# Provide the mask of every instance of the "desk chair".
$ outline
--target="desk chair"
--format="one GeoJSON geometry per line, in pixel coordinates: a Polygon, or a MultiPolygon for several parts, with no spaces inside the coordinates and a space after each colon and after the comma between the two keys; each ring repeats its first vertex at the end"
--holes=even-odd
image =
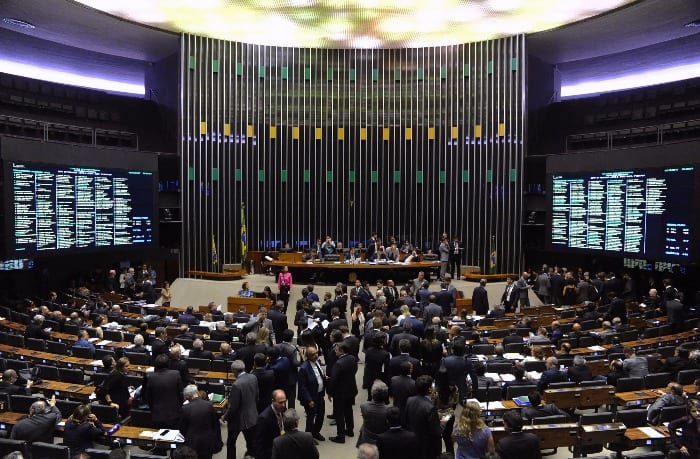
{"type": "Polygon", "coordinates": [[[153,423],[150,410],[131,409],[129,421],[129,425],[140,427],[149,428],[153,428],[155,427],[153,423]]]}
{"type": "Polygon", "coordinates": [[[83,370],[79,369],[59,368],[59,372],[60,380],[63,382],[78,384],[85,384],[84,375],[83,370]]]}
{"type": "Polygon", "coordinates": [[[224,341],[211,340],[206,340],[208,341],[204,341],[204,348],[205,350],[209,350],[213,352],[216,352],[220,350],[220,347],[223,342],[224,344],[224,341]]]}
{"type": "MultiPolygon", "coordinates": [[[[627,428],[644,427],[647,425],[647,409],[625,409],[623,410],[618,410],[615,416],[615,421],[624,423],[627,428]]],[[[623,436],[619,441],[612,442],[607,445],[608,450],[616,452],[618,458],[621,457],[622,452],[635,449],[638,446],[632,441],[623,436]]]]}
{"type": "Polygon", "coordinates": [[[67,400],[57,399],[56,402],[56,407],[60,410],[62,418],[67,418],[72,415],[75,409],[83,403],[80,402],[67,400]]]}
{"type": "Polygon", "coordinates": [[[501,396],[502,390],[500,386],[495,382],[491,387],[481,387],[477,388],[475,398],[481,402],[485,402],[487,401],[492,402],[501,400],[501,396]]]}
{"type": "Polygon", "coordinates": [[[90,459],[96,459],[103,458],[107,459],[111,457],[111,450],[107,449],[101,449],[89,448],[84,451],[88,454],[88,455],[90,459]]]}
{"type": "MultiPolygon", "coordinates": [[[[582,414],[579,419],[579,425],[587,425],[611,423],[613,420],[613,412],[602,413],[582,414]]],[[[573,447],[574,456],[582,455],[585,456],[588,454],[600,453],[603,449],[603,444],[587,444],[573,447]]]]}
{"type": "Polygon", "coordinates": [[[510,362],[486,362],[486,372],[492,373],[505,374],[512,374],[513,366],[510,362]]]}
{"type": "Polygon", "coordinates": [[[623,455],[624,459],[664,459],[665,457],[664,453],[660,451],[654,452],[649,452],[641,453],[627,454],[623,455]]]}
{"type": "Polygon", "coordinates": [[[109,405],[104,405],[96,403],[92,403],[90,406],[92,412],[102,423],[109,424],[114,424],[120,422],[121,420],[119,416],[118,410],[116,407],[109,405]]]}
{"type": "Polygon", "coordinates": [[[95,360],[100,360],[104,357],[108,355],[111,356],[116,359],[115,355],[115,351],[107,349],[101,349],[99,348],[95,350],[94,357],[95,360]]]}
{"type": "Polygon", "coordinates": [[[25,347],[24,338],[22,335],[12,334],[8,334],[7,337],[7,343],[9,346],[18,347],[25,347]]]}
{"type": "Polygon", "coordinates": [[[492,344],[478,344],[476,345],[472,345],[471,349],[471,353],[479,355],[480,354],[487,355],[491,355],[495,354],[495,346],[492,344]]]}
{"type": "Polygon", "coordinates": [[[694,384],[695,379],[700,378],[700,369],[693,369],[689,370],[683,370],[679,371],[677,378],[677,382],[682,385],[694,384]]]}
{"type": "Polygon", "coordinates": [[[187,365],[189,369],[196,369],[204,371],[211,371],[212,365],[212,361],[207,359],[193,358],[186,358],[185,360],[187,365]]]}
{"type": "Polygon", "coordinates": [[[33,368],[37,368],[37,376],[41,379],[45,379],[57,381],[60,380],[59,372],[57,367],[46,365],[38,364],[33,368]]]}
{"type": "Polygon", "coordinates": [[[77,324],[71,323],[64,323],[63,326],[63,333],[79,336],[80,328],[77,324]]]}
{"type": "Polygon", "coordinates": [[[671,373],[649,373],[644,378],[644,385],[646,389],[662,388],[667,386],[671,379],[671,373]]]}
{"type": "Polygon", "coordinates": [[[506,399],[510,400],[514,398],[522,396],[526,396],[533,391],[537,391],[537,385],[521,385],[519,386],[511,386],[507,387],[506,394],[506,399]]]}
{"type": "Polygon", "coordinates": [[[623,392],[638,391],[643,389],[644,385],[644,378],[621,378],[617,380],[616,388],[616,392],[623,392]]]}
{"type": "Polygon", "coordinates": [[[41,458],[64,459],[70,459],[71,456],[69,447],[40,442],[34,442],[30,448],[31,454],[33,458],[41,458]]]}
{"type": "Polygon", "coordinates": [[[7,455],[15,451],[19,451],[23,457],[29,457],[29,447],[26,441],[19,440],[15,440],[4,438],[0,438],[0,457],[7,455]]]}
{"type": "Polygon", "coordinates": [[[525,346],[524,343],[510,343],[505,346],[505,352],[508,353],[514,353],[523,354],[525,346]]]}
{"type": "Polygon", "coordinates": [[[32,396],[20,395],[11,395],[10,398],[10,405],[11,411],[19,412],[24,413],[28,415],[31,404],[40,399],[32,396]]]}
{"type": "Polygon", "coordinates": [[[50,353],[62,355],[66,355],[68,347],[66,343],[59,342],[53,341],[46,341],[46,351],[50,353]]]}
{"type": "Polygon", "coordinates": [[[544,361],[534,360],[532,361],[525,361],[523,362],[523,366],[526,372],[533,371],[540,372],[544,372],[546,369],[546,362],[544,361]]]}
{"type": "Polygon", "coordinates": [[[94,355],[94,353],[91,348],[86,347],[72,346],[71,349],[71,355],[74,357],[88,359],[93,359],[94,355]]]}
{"type": "Polygon", "coordinates": [[[44,352],[46,348],[46,344],[44,340],[43,339],[29,338],[25,340],[25,341],[27,349],[44,352]]]}
{"type": "Polygon", "coordinates": [[[5,370],[9,369],[13,369],[18,373],[23,370],[27,370],[30,366],[30,362],[26,361],[10,359],[7,359],[4,366],[5,370]]]}
{"type": "Polygon", "coordinates": [[[128,358],[131,365],[135,365],[146,366],[150,365],[150,355],[146,352],[140,353],[142,352],[125,352],[124,355],[128,358]]]}
{"type": "MultiPolygon", "coordinates": [[[[533,418],[531,424],[533,425],[537,425],[558,424],[566,422],[566,416],[562,415],[551,415],[553,416],[548,416],[533,418]]],[[[550,456],[558,453],[557,452],[558,448],[554,447],[551,451],[545,451],[541,450],[541,456],[550,456]]]]}
{"type": "Polygon", "coordinates": [[[675,420],[687,415],[687,408],[686,404],[681,406],[668,406],[661,409],[659,420],[659,424],[661,424],[675,420]]]}

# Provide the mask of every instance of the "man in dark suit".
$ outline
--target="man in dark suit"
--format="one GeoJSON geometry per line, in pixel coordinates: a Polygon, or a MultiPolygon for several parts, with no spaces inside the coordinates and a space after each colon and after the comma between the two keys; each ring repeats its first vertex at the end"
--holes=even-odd
{"type": "Polygon", "coordinates": [[[435,294],[435,303],[441,307],[442,311],[441,316],[447,317],[451,316],[452,310],[454,306],[455,297],[450,290],[450,284],[447,280],[441,283],[441,290],[435,294]]]}
{"type": "Polygon", "coordinates": [[[213,354],[211,351],[203,349],[203,342],[200,338],[193,340],[193,346],[189,353],[189,358],[193,358],[213,360],[213,354]]]}
{"type": "Polygon", "coordinates": [[[258,353],[266,354],[266,346],[263,344],[256,344],[257,335],[253,332],[246,333],[245,341],[245,345],[237,350],[235,352],[233,356],[235,360],[242,360],[245,365],[246,371],[249,372],[252,370],[254,356],[258,353]]]}
{"type": "Polygon", "coordinates": [[[255,376],[245,372],[245,363],[239,359],[231,363],[231,372],[235,381],[232,385],[229,396],[227,409],[222,418],[228,425],[227,452],[227,459],[236,459],[236,441],[240,433],[243,433],[246,443],[247,453],[255,454],[254,433],[258,416],[257,403],[259,396],[257,380],[255,376]]]}
{"type": "Polygon", "coordinates": [[[286,409],[286,405],[287,399],[284,390],[273,390],[271,404],[262,411],[257,418],[255,429],[255,452],[254,457],[257,459],[271,459],[272,455],[272,448],[273,440],[281,435],[284,429],[282,415],[286,409]]]}
{"type": "Polygon", "coordinates": [[[169,343],[167,340],[166,328],[162,327],[157,327],[155,330],[155,337],[151,341],[151,353],[154,360],[158,355],[163,354],[167,355],[169,352],[169,343]]]}
{"type": "Polygon", "coordinates": [[[349,345],[345,342],[340,342],[335,348],[337,359],[332,368],[328,386],[328,391],[333,403],[333,411],[337,424],[337,435],[329,439],[336,443],[344,443],[346,435],[350,437],[354,436],[353,429],[354,429],[353,408],[355,397],[358,393],[355,376],[357,371],[357,365],[358,359],[350,353],[349,345]]]}
{"type": "Polygon", "coordinates": [[[368,400],[371,400],[371,388],[374,381],[378,379],[386,383],[387,381],[386,376],[388,372],[390,357],[389,352],[385,349],[386,345],[386,334],[382,332],[374,335],[372,345],[365,348],[365,366],[363,376],[362,388],[367,390],[368,394],[368,400]]]}
{"type": "Polygon", "coordinates": [[[538,383],[537,384],[538,391],[541,393],[547,388],[550,383],[557,382],[565,382],[566,378],[563,372],[559,370],[557,357],[548,357],[545,364],[546,370],[542,374],[538,383]]]}
{"type": "Polygon", "coordinates": [[[10,395],[31,395],[32,380],[27,380],[24,386],[21,385],[16,371],[12,369],[7,369],[3,374],[2,382],[0,382],[0,393],[10,395]]]}
{"type": "Polygon", "coordinates": [[[306,412],[306,427],[305,431],[312,434],[313,438],[320,441],[326,440],[320,433],[323,423],[325,412],[325,396],[327,377],[318,361],[318,352],[316,347],[309,346],[306,350],[306,359],[302,364],[299,370],[298,383],[299,400],[306,412]]]}
{"type": "Polygon", "coordinates": [[[359,338],[352,334],[350,332],[346,325],[340,328],[340,330],[342,333],[342,342],[346,343],[348,347],[348,353],[352,355],[357,359],[359,359],[360,343],[359,338]]]}
{"type": "Polygon", "coordinates": [[[392,355],[395,356],[400,355],[399,344],[401,340],[408,340],[410,347],[408,352],[412,357],[417,358],[420,356],[420,341],[418,337],[412,333],[413,330],[411,322],[407,322],[404,320],[402,325],[403,331],[394,335],[390,343],[390,350],[392,355]]]}
{"type": "Polygon", "coordinates": [[[419,459],[419,447],[417,438],[415,433],[403,429],[401,425],[401,412],[398,407],[394,406],[388,408],[387,417],[389,428],[386,432],[380,434],[377,443],[381,459],[419,459]]]}
{"type": "Polygon", "coordinates": [[[586,363],[585,358],[581,355],[575,355],[573,361],[573,365],[568,368],[567,373],[569,380],[575,382],[579,384],[583,381],[589,381],[593,380],[592,370],[586,363]]]}
{"type": "Polygon", "coordinates": [[[469,395],[466,380],[467,373],[469,375],[473,385],[476,385],[476,381],[478,380],[478,376],[473,365],[469,359],[465,357],[466,344],[464,338],[458,337],[454,339],[452,350],[452,354],[444,358],[444,365],[447,371],[448,383],[458,388],[460,401],[464,405],[469,395]]]}
{"type": "Polygon", "coordinates": [[[430,394],[432,389],[433,378],[427,375],[422,375],[417,379],[416,384],[417,395],[411,397],[407,400],[405,409],[403,415],[404,424],[408,430],[414,432],[418,441],[418,449],[420,452],[419,458],[423,459],[433,459],[439,455],[441,450],[441,422],[438,416],[437,410],[430,398],[430,394]]]}
{"type": "Polygon", "coordinates": [[[514,312],[517,306],[518,298],[519,296],[515,285],[512,277],[507,277],[506,281],[507,285],[501,298],[501,302],[504,306],[506,312],[514,312]]]}
{"type": "Polygon", "coordinates": [[[299,432],[298,427],[299,417],[295,409],[289,408],[283,414],[282,419],[285,434],[274,439],[272,445],[272,459],[319,459],[319,453],[314,443],[314,439],[309,432],[299,432]]]}
{"type": "Polygon", "coordinates": [[[29,412],[29,416],[18,421],[13,428],[10,435],[10,439],[17,440],[22,440],[30,442],[38,442],[53,443],[53,438],[56,427],[61,420],[61,413],[55,405],[56,400],[55,395],[48,401],[41,400],[35,401],[31,406],[29,412]]]}
{"type": "Polygon", "coordinates": [[[534,390],[528,394],[528,398],[531,405],[522,409],[522,416],[527,422],[531,422],[532,419],[557,415],[562,416],[566,419],[569,418],[568,414],[559,408],[553,403],[547,404],[543,404],[541,395],[538,391],[534,390]]]}
{"type": "Polygon", "coordinates": [[[496,446],[497,451],[502,459],[542,459],[538,438],[534,434],[522,432],[523,420],[520,414],[516,411],[509,411],[504,414],[503,419],[506,429],[509,435],[499,440],[496,446]]]}
{"type": "Polygon", "coordinates": [[[152,421],[156,427],[169,428],[177,428],[182,414],[182,405],[184,401],[183,394],[183,384],[179,372],[168,368],[170,359],[167,354],[159,354],[155,359],[154,363],[155,371],[146,378],[142,392],[142,396],[144,400],[150,407],[152,414],[152,421]]]}
{"type": "Polygon", "coordinates": [[[186,311],[178,316],[178,324],[193,325],[199,325],[200,321],[194,314],[193,310],[193,306],[187,306],[186,311]]]}
{"type": "Polygon", "coordinates": [[[291,342],[294,337],[294,332],[290,329],[285,329],[280,336],[282,342],[274,346],[280,351],[280,356],[287,357],[291,365],[288,374],[287,385],[283,388],[287,396],[287,406],[290,408],[294,408],[296,399],[296,389],[298,377],[298,371],[302,361],[300,352],[296,345],[291,342]]]}
{"type": "Polygon", "coordinates": [[[505,348],[509,344],[524,343],[524,338],[517,334],[517,328],[513,325],[509,325],[509,334],[504,338],[502,343],[505,348]]]}
{"type": "Polygon", "coordinates": [[[281,336],[284,330],[288,329],[288,322],[286,314],[283,311],[285,306],[283,301],[280,300],[275,303],[271,309],[268,314],[268,318],[272,323],[273,331],[277,337],[281,336]]]}
{"type": "Polygon", "coordinates": [[[411,347],[409,340],[405,339],[399,340],[399,355],[392,357],[389,361],[389,375],[391,376],[399,373],[399,367],[402,362],[406,361],[410,363],[413,369],[412,376],[414,379],[421,374],[421,366],[420,361],[409,354],[411,347]]]}
{"type": "MultiPolygon", "coordinates": [[[[449,312],[445,313],[442,306],[437,303],[437,299],[436,294],[430,295],[429,304],[423,309],[423,321],[425,326],[431,325],[433,317],[441,318],[443,315],[448,316],[450,315],[449,312]]],[[[451,297],[445,288],[443,291],[445,292],[450,302],[451,301],[451,297]]],[[[449,302],[447,305],[447,310],[450,310],[449,302]]],[[[442,285],[446,285],[444,281],[442,285]]]]}
{"type": "Polygon", "coordinates": [[[223,444],[221,436],[221,428],[218,415],[209,401],[202,400],[198,395],[198,387],[193,384],[186,387],[183,392],[184,397],[189,403],[183,407],[183,413],[178,427],[185,440],[185,445],[191,447],[197,451],[198,458],[203,459],[211,459],[214,454],[223,448],[223,444]]]}
{"type": "Polygon", "coordinates": [[[474,288],[472,298],[472,306],[475,314],[484,316],[488,313],[489,309],[489,305],[488,294],[486,288],[485,289],[487,283],[486,279],[481,279],[478,287],[474,288]]]}
{"type": "Polygon", "coordinates": [[[254,355],[254,368],[251,373],[257,378],[258,386],[258,396],[257,409],[258,413],[262,412],[269,404],[269,400],[271,400],[272,392],[274,388],[274,371],[270,369],[266,368],[267,364],[267,356],[261,352],[254,355]]]}
{"type": "Polygon", "coordinates": [[[668,325],[670,325],[673,333],[679,333],[683,331],[684,325],[685,315],[684,306],[682,302],[676,297],[672,299],[665,302],[668,320],[668,325]]]}
{"type": "Polygon", "coordinates": [[[391,383],[389,388],[390,394],[393,398],[393,404],[403,412],[407,399],[416,394],[415,380],[410,376],[412,369],[411,364],[407,361],[400,363],[397,374],[391,377],[391,383]]]}

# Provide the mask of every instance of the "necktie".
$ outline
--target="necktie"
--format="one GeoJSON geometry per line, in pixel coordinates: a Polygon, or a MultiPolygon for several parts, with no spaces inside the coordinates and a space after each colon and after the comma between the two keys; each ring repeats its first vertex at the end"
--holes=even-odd
{"type": "Polygon", "coordinates": [[[278,426],[281,434],[283,431],[283,425],[282,416],[280,412],[276,412],[277,422],[278,420],[278,426]]]}

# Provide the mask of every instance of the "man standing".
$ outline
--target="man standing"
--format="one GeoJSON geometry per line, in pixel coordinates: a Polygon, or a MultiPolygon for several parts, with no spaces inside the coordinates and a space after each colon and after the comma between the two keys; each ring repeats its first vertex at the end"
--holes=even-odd
{"type": "Polygon", "coordinates": [[[441,446],[441,427],[436,408],[430,398],[430,394],[432,389],[433,378],[427,375],[422,375],[417,378],[416,385],[417,395],[411,397],[407,400],[404,415],[404,424],[408,430],[414,433],[417,437],[420,453],[419,457],[422,459],[433,459],[440,454],[441,446]]]}
{"type": "Polygon", "coordinates": [[[29,417],[22,419],[16,423],[10,435],[10,439],[17,440],[22,440],[30,442],[38,442],[53,443],[54,430],[61,420],[61,413],[55,405],[56,401],[55,394],[49,401],[39,400],[31,404],[29,412],[29,417]]]}
{"type": "Polygon", "coordinates": [[[274,346],[279,349],[280,356],[287,357],[291,365],[288,373],[287,384],[283,389],[287,395],[288,403],[288,408],[294,408],[296,399],[296,390],[299,368],[302,362],[299,349],[295,344],[292,344],[292,340],[294,336],[294,332],[290,329],[285,329],[280,336],[282,342],[274,346]]]}
{"type": "Polygon", "coordinates": [[[355,377],[357,370],[358,359],[350,353],[348,342],[342,341],[335,348],[337,359],[332,368],[329,383],[329,394],[332,398],[333,406],[333,411],[337,424],[337,435],[329,439],[336,443],[344,443],[346,435],[350,437],[354,436],[353,428],[354,430],[353,408],[355,397],[358,392],[355,377]]]}
{"type": "Polygon", "coordinates": [[[501,459],[542,459],[538,438],[534,434],[522,432],[523,420],[520,414],[515,411],[509,411],[504,414],[503,419],[508,435],[497,442],[497,451],[500,455],[501,459]]]}
{"type": "Polygon", "coordinates": [[[440,244],[438,249],[439,253],[440,269],[440,281],[444,280],[445,274],[447,273],[450,256],[450,250],[449,243],[447,237],[443,237],[440,244]]]}
{"type": "Polygon", "coordinates": [[[261,328],[267,328],[270,333],[267,344],[274,346],[276,343],[276,338],[273,325],[271,320],[267,318],[267,308],[264,306],[260,306],[258,312],[256,316],[251,317],[250,321],[243,327],[246,332],[253,332],[257,333],[261,328]]]}
{"type": "Polygon", "coordinates": [[[318,350],[313,346],[309,346],[306,351],[306,360],[301,366],[299,370],[298,386],[299,400],[306,412],[306,431],[312,434],[313,438],[319,441],[324,441],[325,439],[320,433],[325,413],[325,404],[326,376],[322,368],[318,362],[318,350]]]}
{"type": "Polygon", "coordinates": [[[478,315],[484,316],[488,314],[489,308],[489,304],[488,295],[487,291],[485,287],[487,283],[486,279],[481,279],[478,287],[474,288],[472,298],[472,305],[474,313],[478,315]]]}
{"type": "Polygon", "coordinates": [[[450,263],[449,272],[452,273],[455,279],[459,280],[461,275],[461,260],[462,252],[464,248],[460,241],[458,236],[454,234],[453,239],[450,248],[450,263]]]}
{"type": "Polygon", "coordinates": [[[299,432],[298,427],[299,417],[297,413],[294,409],[290,408],[285,411],[282,418],[285,435],[275,438],[272,445],[272,459],[319,459],[319,453],[314,443],[313,437],[307,432],[299,432]]]}
{"type": "Polygon", "coordinates": [[[222,418],[228,425],[227,452],[227,459],[236,459],[236,441],[240,433],[243,433],[246,443],[247,453],[255,453],[253,433],[255,429],[258,415],[256,404],[258,399],[258,383],[256,377],[245,372],[245,363],[239,359],[231,363],[231,372],[235,381],[231,387],[228,403],[228,407],[222,418]]]}
{"type": "Polygon", "coordinates": [[[182,414],[182,405],[184,401],[183,394],[183,383],[179,372],[168,368],[170,360],[167,354],[159,354],[155,359],[154,365],[155,371],[147,377],[142,390],[142,396],[151,409],[153,422],[155,427],[168,428],[177,428],[182,414]]]}
{"type": "Polygon", "coordinates": [[[530,287],[527,282],[529,275],[528,271],[524,271],[521,276],[517,282],[518,296],[520,304],[520,307],[529,307],[530,305],[529,299],[528,295],[530,287]]]}
{"type": "Polygon", "coordinates": [[[283,414],[286,409],[287,398],[284,390],[275,390],[272,394],[271,404],[261,412],[257,419],[255,427],[255,452],[254,457],[257,459],[271,459],[273,441],[284,432],[283,414]]]}
{"type": "Polygon", "coordinates": [[[191,447],[196,450],[200,459],[211,459],[214,453],[218,452],[223,448],[223,444],[221,436],[221,429],[218,416],[211,403],[200,398],[198,394],[198,389],[196,385],[193,384],[186,386],[183,392],[184,397],[189,403],[183,407],[183,414],[180,420],[179,429],[185,439],[185,445],[191,447]]]}

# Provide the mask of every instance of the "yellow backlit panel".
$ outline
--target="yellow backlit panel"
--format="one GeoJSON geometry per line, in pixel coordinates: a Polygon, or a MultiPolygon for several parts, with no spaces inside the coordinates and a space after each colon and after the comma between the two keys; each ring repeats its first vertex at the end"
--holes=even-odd
{"type": "Polygon", "coordinates": [[[545,30],[588,18],[631,3],[637,0],[360,0],[76,0],[86,5],[125,19],[176,32],[186,32],[210,37],[255,44],[323,48],[394,48],[435,46],[471,42],[545,30]]]}

